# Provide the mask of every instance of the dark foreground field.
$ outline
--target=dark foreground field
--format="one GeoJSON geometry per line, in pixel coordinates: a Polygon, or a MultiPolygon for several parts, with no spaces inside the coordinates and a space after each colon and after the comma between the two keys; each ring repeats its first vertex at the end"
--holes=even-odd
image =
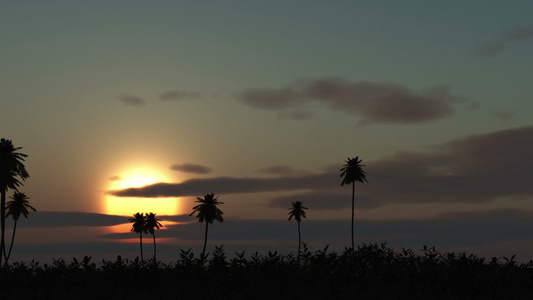
{"type": "Polygon", "coordinates": [[[177,255],[175,263],[166,264],[124,260],[92,262],[89,257],[69,262],[60,259],[51,264],[42,265],[36,262],[14,263],[8,268],[0,269],[0,299],[333,299],[533,299],[533,262],[518,265],[513,259],[501,258],[486,259],[462,253],[441,253],[433,248],[424,248],[422,254],[415,254],[411,249],[397,252],[383,245],[361,245],[354,251],[346,251],[342,254],[330,253],[326,249],[312,253],[305,249],[299,260],[293,255],[285,256],[272,252],[267,255],[237,253],[228,259],[221,246],[217,247],[204,261],[183,250],[177,255]]]}

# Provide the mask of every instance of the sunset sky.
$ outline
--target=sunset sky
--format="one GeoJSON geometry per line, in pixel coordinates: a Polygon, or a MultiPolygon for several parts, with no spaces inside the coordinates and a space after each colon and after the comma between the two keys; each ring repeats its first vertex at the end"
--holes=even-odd
{"type": "MultiPolygon", "coordinates": [[[[338,252],[350,245],[351,187],[340,186],[339,170],[349,156],[363,159],[369,184],[356,184],[356,243],[387,242],[388,246],[418,249],[433,245],[446,251],[467,251],[486,256],[509,256],[516,253],[521,260],[533,259],[533,83],[533,29],[531,1],[139,1],[5,1],[0,6],[0,137],[10,139],[27,154],[26,167],[30,176],[21,189],[38,211],[19,221],[14,259],[92,256],[96,258],[133,257],[138,255],[138,236],[131,232],[127,218],[137,212],[154,212],[163,219],[163,229],[157,232],[161,258],[176,261],[179,249],[202,250],[204,226],[189,216],[196,197],[211,193],[219,195],[226,222],[212,225],[207,250],[223,243],[228,252],[277,250],[286,253],[297,250],[296,222],[287,220],[291,201],[301,200],[309,209],[302,225],[302,238],[314,252],[327,246],[338,252]]],[[[145,256],[151,255],[151,237],[146,235],[145,256]]]]}

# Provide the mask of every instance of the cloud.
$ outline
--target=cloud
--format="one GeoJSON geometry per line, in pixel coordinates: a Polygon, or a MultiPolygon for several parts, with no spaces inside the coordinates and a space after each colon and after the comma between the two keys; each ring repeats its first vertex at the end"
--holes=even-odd
{"type": "Polygon", "coordinates": [[[403,124],[424,123],[451,116],[455,113],[454,105],[466,102],[462,97],[451,95],[448,88],[443,86],[434,87],[421,92],[416,92],[404,86],[397,84],[387,84],[368,82],[351,82],[342,78],[328,77],[311,80],[300,80],[280,89],[260,88],[246,90],[239,96],[239,100],[250,107],[278,112],[280,118],[288,118],[300,120],[306,120],[312,117],[312,113],[300,109],[312,103],[320,103],[333,111],[340,111],[360,118],[360,124],[378,123],[383,124],[403,124]]]}
{"type": "Polygon", "coordinates": [[[320,187],[331,187],[331,185],[336,183],[336,178],[330,178],[329,174],[316,174],[297,177],[284,176],[272,178],[246,178],[224,177],[218,177],[202,179],[192,179],[179,183],[159,183],[137,188],[131,188],[120,190],[108,191],[108,194],[120,197],[171,197],[194,196],[201,195],[211,192],[221,194],[265,192],[305,190],[320,187]]]}
{"type": "Polygon", "coordinates": [[[123,216],[99,214],[95,213],[71,212],[43,212],[39,211],[29,214],[29,222],[19,222],[18,225],[22,228],[39,228],[62,227],[71,227],[80,226],[89,227],[110,226],[117,225],[128,222],[127,218],[123,216]]]}
{"type": "Polygon", "coordinates": [[[196,92],[188,92],[175,90],[171,90],[171,91],[164,92],[159,95],[159,99],[163,101],[177,101],[189,99],[194,98],[198,98],[200,97],[200,93],[196,92]]]}
{"type": "Polygon", "coordinates": [[[288,166],[283,166],[279,165],[277,166],[273,166],[259,170],[259,172],[268,174],[281,175],[290,175],[295,173],[296,172],[292,167],[288,166]]]}
{"type": "Polygon", "coordinates": [[[210,168],[206,166],[195,164],[185,163],[183,164],[174,164],[170,166],[170,169],[176,171],[187,173],[200,174],[208,174],[213,172],[214,171],[210,168]]]}
{"type": "Polygon", "coordinates": [[[119,181],[123,179],[120,177],[121,176],[116,175],[114,176],[109,177],[109,180],[112,181],[119,181]]]}
{"type": "MultiPolygon", "coordinates": [[[[447,246],[468,246],[524,240],[532,240],[533,232],[529,229],[533,219],[532,213],[514,209],[497,209],[499,210],[464,212],[457,212],[445,213],[433,218],[419,219],[375,220],[355,219],[355,226],[358,240],[364,242],[386,242],[390,245],[396,246],[419,247],[424,245],[447,246]]],[[[228,219],[223,223],[217,223],[210,227],[210,239],[224,242],[237,241],[260,241],[264,243],[279,241],[291,241],[297,238],[296,223],[288,221],[288,211],[280,212],[280,220],[250,220],[228,219]]],[[[303,241],[320,241],[323,247],[330,243],[335,243],[339,241],[348,241],[350,226],[350,220],[319,220],[313,219],[314,210],[308,209],[307,218],[302,220],[303,241]]],[[[175,238],[187,241],[202,241],[205,228],[196,222],[186,224],[170,225],[164,230],[158,231],[158,238],[175,238]]],[[[106,234],[104,237],[112,239],[129,239],[133,237],[130,232],[106,234]]]]}
{"type": "Polygon", "coordinates": [[[474,49],[474,53],[478,56],[484,58],[488,58],[495,57],[501,54],[505,51],[507,43],[533,42],[533,26],[529,25],[527,26],[521,26],[511,27],[506,29],[493,40],[486,41],[474,49]]]}
{"type": "Polygon", "coordinates": [[[498,111],[494,111],[492,115],[498,119],[502,121],[506,121],[510,120],[515,116],[514,112],[504,110],[500,110],[498,111]]]}
{"type": "Polygon", "coordinates": [[[304,121],[313,118],[314,114],[310,112],[306,111],[299,111],[295,110],[297,111],[280,111],[278,114],[278,118],[281,119],[290,119],[300,121],[304,121]]]}
{"type": "Polygon", "coordinates": [[[505,46],[503,43],[495,41],[488,41],[481,44],[481,45],[474,49],[474,53],[479,56],[483,58],[488,58],[497,56],[501,54],[505,51],[505,46]]]}
{"type": "Polygon", "coordinates": [[[145,100],[140,97],[128,94],[122,94],[116,97],[118,101],[122,102],[124,104],[132,106],[140,107],[146,105],[146,104],[145,100]]]}
{"type": "MultiPolygon", "coordinates": [[[[38,211],[30,214],[27,222],[19,222],[17,226],[21,228],[44,228],[67,227],[76,227],[80,226],[87,227],[95,227],[112,226],[127,223],[129,223],[128,219],[131,216],[123,216],[94,213],[74,212],[44,212],[38,211]]],[[[182,222],[192,221],[188,215],[176,215],[170,216],[157,214],[157,217],[165,221],[182,222]]]]}
{"type": "MultiPolygon", "coordinates": [[[[533,126],[529,126],[465,137],[432,147],[425,151],[400,152],[379,160],[364,162],[370,184],[356,184],[356,205],[360,208],[372,208],[394,203],[483,203],[503,198],[524,199],[533,197],[533,186],[529,180],[533,171],[533,126]]],[[[249,178],[219,177],[200,179],[192,179],[179,183],[160,183],[138,188],[133,188],[107,192],[113,195],[123,197],[173,197],[202,195],[209,192],[227,194],[269,192],[286,192],[291,194],[283,197],[272,199],[270,206],[285,208],[291,199],[308,200],[318,209],[332,209],[349,208],[351,189],[340,186],[339,170],[343,161],[339,161],[338,169],[330,168],[324,172],[262,178],[249,178]]]]}
{"type": "Polygon", "coordinates": [[[516,42],[533,42],[533,26],[529,25],[530,26],[520,26],[508,28],[500,35],[500,39],[502,40],[516,42]]]}

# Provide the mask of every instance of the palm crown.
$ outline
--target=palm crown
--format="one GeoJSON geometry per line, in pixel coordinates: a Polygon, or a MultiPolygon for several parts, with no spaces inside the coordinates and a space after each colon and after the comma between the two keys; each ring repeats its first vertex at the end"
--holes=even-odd
{"type": "Polygon", "coordinates": [[[206,222],[212,224],[215,220],[219,222],[223,222],[224,221],[223,217],[223,213],[217,206],[224,203],[217,200],[218,196],[216,197],[212,194],[206,194],[203,198],[197,197],[197,200],[194,202],[201,203],[193,207],[193,212],[188,216],[191,216],[197,212],[197,217],[200,223],[206,222]]]}
{"type": "Polygon", "coordinates": [[[162,221],[161,220],[156,218],[154,213],[150,212],[149,214],[146,214],[146,219],[144,225],[144,229],[151,234],[155,233],[154,232],[154,229],[158,229],[164,226],[158,221],[162,221]]]}
{"type": "Polygon", "coordinates": [[[292,202],[292,207],[287,209],[290,210],[289,215],[289,222],[294,216],[294,218],[299,224],[303,218],[301,217],[306,218],[306,213],[304,210],[309,208],[306,207],[302,205],[304,204],[300,201],[294,201],[296,202],[292,202]]]}
{"type": "Polygon", "coordinates": [[[4,189],[9,188],[15,188],[20,185],[20,182],[13,177],[18,176],[24,180],[29,177],[29,175],[25,168],[24,164],[22,163],[27,155],[23,153],[15,152],[21,149],[21,147],[14,147],[11,140],[6,139],[2,138],[0,141],[0,168],[1,172],[0,177],[0,184],[2,184],[4,189]]]}
{"type": "Polygon", "coordinates": [[[130,218],[129,221],[133,223],[131,231],[135,232],[136,233],[147,233],[147,229],[145,228],[146,216],[142,213],[137,212],[139,213],[133,214],[134,218],[130,218]]]}
{"type": "Polygon", "coordinates": [[[30,205],[28,199],[30,198],[24,194],[25,193],[15,192],[11,198],[12,200],[7,202],[6,205],[7,212],[6,217],[11,215],[14,220],[18,220],[20,217],[22,214],[26,219],[29,213],[29,209],[36,212],[36,209],[30,205]]]}
{"type": "Polygon", "coordinates": [[[346,163],[340,171],[342,171],[339,177],[344,177],[341,183],[341,186],[346,184],[350,184],[356,181],[361,183],[368,182],[366,179],[366,172],[361,168],[365,166],[360,164],[363,160],[359,160],[357,156],[354,158],[347,158],[346,163]]]}

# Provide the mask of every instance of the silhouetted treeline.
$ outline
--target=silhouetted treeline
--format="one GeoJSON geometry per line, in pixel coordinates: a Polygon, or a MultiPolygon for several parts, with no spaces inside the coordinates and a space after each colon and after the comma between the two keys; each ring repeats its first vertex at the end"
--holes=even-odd
{"type": "Polygon", "coordinates": [[[165,264],[153,261],[129,260],[118,257],[116,261],[102,261],[94,264],[89,257],[69,262],[60,259],[48,264],[18,262],[0,270],[0,299],[125,299],[131,297],[149,299],[324,299],[332,298],[367,299],[528,299],[533,293],[533,261],[521,265],[512,258],[494,258],[490,260],[463,253],[441,253],[434,248],[423,247],[421,255],[407,249],[397,252],[383,244],[359,245],[355,251],[347,250],[340,254],[323,250],[312,253],[305,246],[298,261],[295,255],[281,255],[276,252],[270,252],[266,255],[237,253],[228,258],[222,247],[218,247],[203,260],[196,256],[191,251],[180,250],[176,262],[165,264]]]}

